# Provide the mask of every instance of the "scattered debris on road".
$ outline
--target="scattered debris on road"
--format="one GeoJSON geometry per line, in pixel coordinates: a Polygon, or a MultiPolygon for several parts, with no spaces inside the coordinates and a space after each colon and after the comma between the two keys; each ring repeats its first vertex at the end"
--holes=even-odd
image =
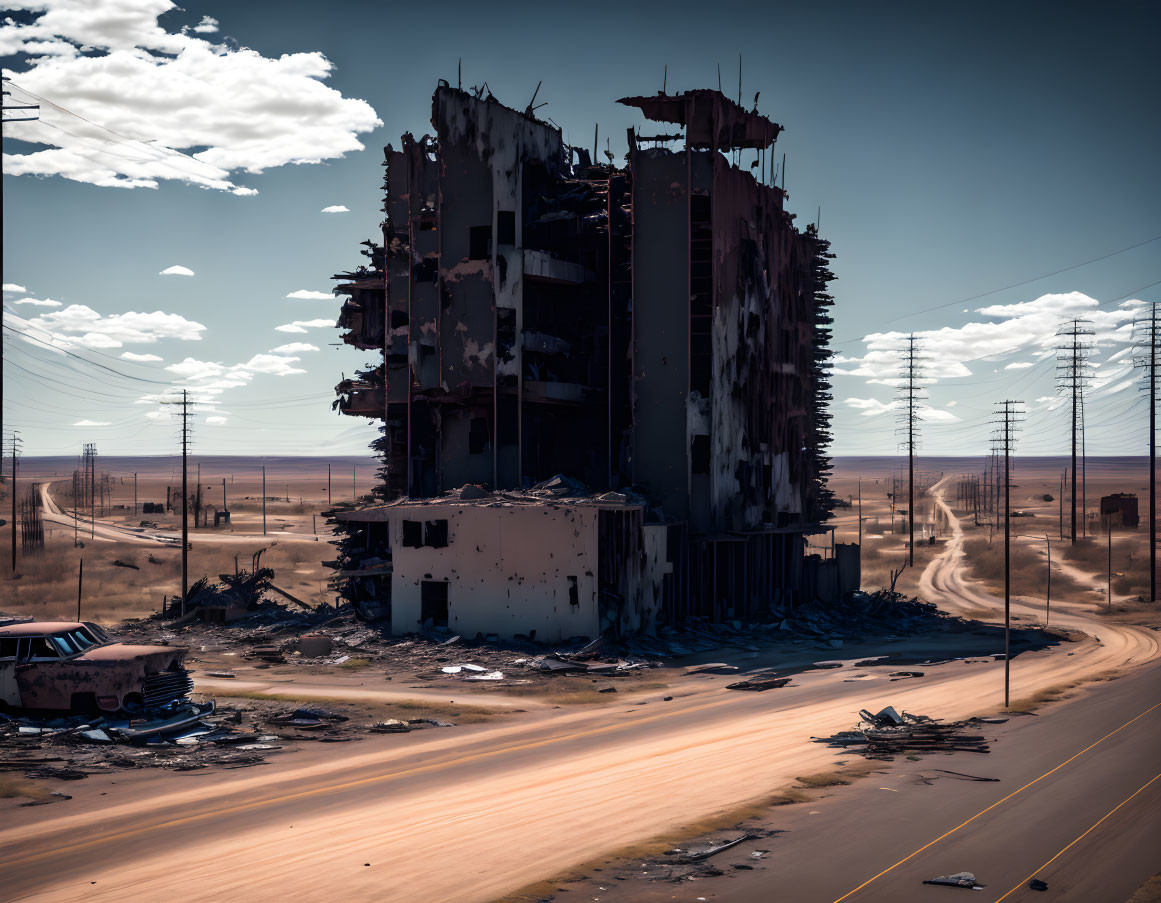
{"type": "Polygon", "coordinates": [[[783,687],[790,683],[791,677],[778,677],[771,673],[761,674],[745,680],[733,683],[727,685],[726,689],[738,690],[761,691],[783,687]]]}
{"type": "Polygon", "coordinates": [[[976,890],[981,890],[986,886],[977,882],[974,874],[969,872],[961,872],[946,876],[940,876],[922,881],[923,885],[934,885],[966,888],[976,890]]]}
{"type": "Polygon", "coordinates": [[[984,736],[967,732],[983,724],[1003,723],[1006,719],[972,719],[954,722],[944,722],[925,716],[897,712],[893,706],[887,706],[875,715],[865,710],[860,711],[861,723],[853,730],[840,732],[830,737],[812,739],[836,748],[843,748],[869,759],[892,760],[895,755],[935,752],[965,752],[988,753],[990,749],[984,736]]]}

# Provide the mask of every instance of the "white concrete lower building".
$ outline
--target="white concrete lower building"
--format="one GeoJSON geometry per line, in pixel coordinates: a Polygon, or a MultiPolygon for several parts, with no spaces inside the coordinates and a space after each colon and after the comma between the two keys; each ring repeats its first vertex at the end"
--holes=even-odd
{"type": "Polygon", "coordinates": [[[548,498],[532,493],[484,493],[467,486],[433,499],[406,499],[341,515],[350,526],[365,525],[368,548],[390,548],[390,561],[346,570],[344,575],[361,575],[378,601],[389,598],[391,631],[395,634],[413,633],[428,627],[444,627],[464,637],[495,634],[506,639],[520,635],[548,643],[653,628],[663,613],[683,604],[686,584],[681,573],[684,524],[646,523],[646,505],[620,494],[575,498],[548,498]]]}

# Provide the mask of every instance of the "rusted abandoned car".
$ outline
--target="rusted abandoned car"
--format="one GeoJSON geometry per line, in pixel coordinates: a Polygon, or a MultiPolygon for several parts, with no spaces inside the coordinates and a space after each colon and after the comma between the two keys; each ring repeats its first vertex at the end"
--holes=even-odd
{"type": "Polygon", "coordinates": [[[82,713],[142,712],[186,696],[194,686],[184,666],[186,648],[151,645],[129,645],[113,641],[98,625],[86,622],[32,622],[0,626],[0,708],[66,711],[82,713]]]}

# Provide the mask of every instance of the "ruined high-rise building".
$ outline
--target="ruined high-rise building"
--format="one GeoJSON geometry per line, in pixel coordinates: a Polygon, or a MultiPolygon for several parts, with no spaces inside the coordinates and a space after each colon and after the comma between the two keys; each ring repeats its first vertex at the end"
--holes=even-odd
{"type": "Polygon", "coordinates": [[[434,137],[404,135],[399,149],[387,146],[382,244],[367,242],[370,265],[338,276],[344,341],[374,354],[372,366],[337,386],[341,412],[382,420],[383,483],[377,495],[383,504],[340,514],[348,536],[339,563],[349,599],[390,618],[397,633],[443,623],[458,631],[557,637],[644,628],[690,615],[746,617],[814,591],[818,570],[803,565],[804,539],[828,518],[828,246],[813,226],[797,231],[773,177],[772,148],[782,127],[710,90],[620,100],[681,134],[646,136],[630,130],[627,166],[597,165],[588,150],[564,145],[559,128],[496,101],[441,84],[433,96],[434,137]]]}

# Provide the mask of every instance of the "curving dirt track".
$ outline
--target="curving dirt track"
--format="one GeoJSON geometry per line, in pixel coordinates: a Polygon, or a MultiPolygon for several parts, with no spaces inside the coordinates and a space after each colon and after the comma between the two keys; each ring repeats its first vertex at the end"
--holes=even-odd
{"type": "MultiPolygon", "coordinates": [[[[42,518],[46,521],[77,529],[83,539],[123,542],[145,545],[181,546],[180,536],[171,531],[162,531],[139,527],[125,526],[103,520],[89,521],[82,517],[75,518],[57,505],[52,495],[50,483],[36,483],[36,488],[40,495],[42,503],[42,518]]],[[[275,537],[282,541],[295,540],[306,542],[317,542],[315,535],[270,530],[267,534],[255,533],[218,533],[203,535],[190,532],[190,543],[216,543],[249,542],[275,537]]]]}
{"type": "MultiPolygon", "coordinates": [[[[723,688],[732,678],[677,679],[671,688],[595,709],[536,710],[493,725],[383,737],[338,750],[312,750],[260,769],[118,779],[117,793],[102,798],[93,779],[67,788],[78,797],[66,805],[24,810],[0,826],[0,900],[42,901],[284,899],[307,900],[483,902],[632,844],[762,797],[802,774],[830,767],[836,755],[808,738],[850,727],[859,708],[888,705],[948,718],[995,710],[1001,702],[1003,663],[954,663],[928,668],[921,680],[845,682],[846,669],[803,673],[785,690],[740,694],[723,688]]],[[[1061,605],[1059,621],[1098,638],[1019,656],[1011,665],[1018,696],[1091,673],[1158,658],[1161,650],[1153,631],[1104,623],[1078,606],[1061,605]]],[[[1002,603],[969,583],[963,574],[962,531],[948,509],[954,537],[923,575],[925,595],[952,611],[1002,613],[1002,603]]],[[[1033,614],[1031,606],[1014,605],[1015,611],[1033,614]]]]}
{"type": "MultiPolygon", "coordinates": [[[[1144,663],[1161,656],[1161,644],[1157,632],[1146,628],[1116,624],[1098,616],[1095,605],[1054,600],[1050,621],[1052,625],[1072,628],[1086,633],[1097,641],[1096,649],[1089,644],[1075,655],[1041,668],[1057,675],[1056,680],[1063,681],[1107,668],[1144,663]]],[[[929,563],[920,579],[920,594],[947,611],[991,621],[1003,621],[1003,600],[996,597],[970,579],[964,561],[964,534],[958,518],[945,501],[942,490],[949,477],[933,486],[931,492],[947,520],[952,533],[944,551],[929,563]]],[[[1043,622],[1044,606],[1013,598],[1011,604],[1012,615],[1021,615],[1028,621],[1043,622]]],[[[1018,666],[1013,662],[1014,675],[1018,666]]]]}

